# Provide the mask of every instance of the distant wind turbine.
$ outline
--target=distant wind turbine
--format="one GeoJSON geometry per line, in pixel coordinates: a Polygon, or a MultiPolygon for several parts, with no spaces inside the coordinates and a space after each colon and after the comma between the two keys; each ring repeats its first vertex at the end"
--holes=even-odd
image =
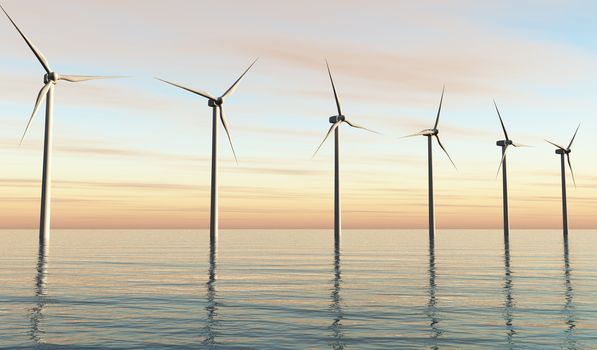
{"type": "Polygon", "coordinates": [[[430,240],[434,240],[435,226],[434,200],[433,183],[432,138],[435,137],[439,145],[447,156],[456,170],[457,168],[449,154],[441,142],[438,135],[439,133],[438,125],[441,111],[445,88],[445,86],[442,90],[439,106],[435,122],[433,128],[423,130],[415,134],[405,136],[405,137],[424,136],[428,138],[428,195],[429,217],[429,236],[430,240]]]}
{"type": "Polygon", "coordinates": [[[500,121],[501,126],[505,136],[505,140],[500,140],[496,142],[496,145],[502,148],[502,157],[496,174],[496,178],[499,173],[501,168],[503,177],[503,219],[504,235],[505,239],[509,239],[509,211],[508,200],[507,177],[507,169],[506,152],[509,146],[518,147],[528,147],[528,146],[516,143],[512,141],[509,137],[507,132],[502,118],[495,100],[493,101],[494,105],[500,121]]]}
{"type": "Polygon", "coordinates": [[[566,160],[567,161],[572,177],[574,185],[576,186],[575,179],[570,159],[571,147],[574,141],[580,126],[579,124],[568,146],[569,147],[564,147],[550,141],[546,140],[545,141],[556,147],[555,153],[560,155],[561,159],[561,174],[562,196],[562,202],[563,224],[563,232],[565,237],[569,236],[568,235],[568,229],[567,206],[566,183],[565,164],[566,160]]]}
{"type": "Polygon", "coordinates": [[[342,113],[340,104],[333,80],[329,65],[326,59],[326,64],[333,91],[338,114],[330,117],[329,121],[332,125],[329,129],[325,137],[313,155],[313,157],[316,155],[332,132],[335,132],[335,164],[334,191],[334,234],[335,242],[338,243],[340,239],[341,227],[341,216],[340,193],[339,159],[339,128],[340,124],[345,123],[352,127],[366,130],[378,134],[380,133],[356,124],[346,119],[346,118],[342,113]]]}
{"type": "Polygon", "coordinates": [[[230,87],[219,97],[215,97],[204,91],[190,88],[168,81],[156,77],[156,79],[208,99],[208,106],[212,108],[212,147],[211,170],[211,186],[210,209],[210,242],[212,246],[217,242],[218,234],[218,158],[218,110],[219,112],[219,118],[226,132],[235,160],[238,165],[238,160],[233,146],[232,141],[223,110],[224,101],[228,97],[235,91],[238,85],[245,75],[257,61],[259,59],[255,59],[250,65],[230,87]]]}
{"type": "Polygon", "coordinates": [[[50,231],[51,207],[51,168],[52,138],[53,134],[52,129],[53,115],[54,87],[58,81],[62,80],[70,82],[80,82],[90,80],[110,78],[117,78],[109,76],[60,75],[52,71],[47,60],[44,56],[19,28],[8,14],[4,8],[0,4],[0,7],[34,54],[43,67],[46,73],[44,76],[44,85],[37,96],[36,103],[25,130],[20,141],[21,144],[34,118],[45,98],[46,104],[46,109],[43,162],[41,205],[39,235],[40,244],[44,244],[49,241],[50,231]]]}

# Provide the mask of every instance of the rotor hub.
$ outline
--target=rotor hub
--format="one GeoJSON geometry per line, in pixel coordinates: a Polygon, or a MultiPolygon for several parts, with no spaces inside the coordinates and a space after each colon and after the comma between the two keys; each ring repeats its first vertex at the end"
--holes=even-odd
{"type": "Polygon", "coordinates": [[[44,75],[44,84],[47,84],[52,81],[55,85],[57,82],[60,78],[59,74],[58,74],[54,72],[51,72],[44,75]]]}

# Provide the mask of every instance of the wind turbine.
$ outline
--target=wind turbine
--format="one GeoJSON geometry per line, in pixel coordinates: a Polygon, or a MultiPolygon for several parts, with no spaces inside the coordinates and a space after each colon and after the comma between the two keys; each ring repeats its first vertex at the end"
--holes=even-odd
{"type": "Polygon", "coordinates": [[[518,147],[528,147],[528,146],[520,144],[514,142],[510,139],[506,130],[505,125],[502,118],[495,100],[494,99],[494,104],[503,132],[504,132],[505,140],[500,140],[496,142],[496,145],[502,148],[502,157],[496,174],[496,178],[499,173],[501,168],[503,177],[503,206],[504,236],[506,240],[509,238],[509,210],[508,201],[507,178],[507,171],[506,152],[509,146],[518,147]]]}
{"type": "Polygon", "coordinates": [[[429,236],[430,240],[434,240],[435,226],[434,202],[433,181],[433,177],[432,138],[435,137],[440,147],[445,153],[456,170],[457,168],[449,154],[443,145],[438,135],[439,133],[438,125],[441,111],[445,88],[445,86],[443,87],[438,110],[435,122],[433,128],[423,130],[415,134],[405,136],[405,137],[424,136],[428,138],[428,192],[429,220],[429,236]]]}
{"type": "Polygon", "coordinates": [[[37,96],[36,103],[25,130],[20,141],[21,144],[34,118],[45,98],[46,104],[46,109],[43,162],[41,202],[39,237],[40,245],[49,242],[50,230],[51,208],[51,170],[52,138],[53,134],[52,130],[54,97],[54,88],[58,81],[79,82],[90,80],[110,78],[117,78],[110,76],[92,76],[70,75],[61,75],[51,70],[48,61],[44,56],[20,29],[8,14],[4,8],[0,5],[0,7],[36,57],[46,72],[44,76],[44,85],[37,96]]]}
{"type": "Polygon", "coordinates": [[[563,232],[565,237],[569,236],[568,235],[568,229],[567,206],[566,185],[565,162],[567,161],[572,177],[574,185],[576,185],[574,174],[572,168],[570,159],[571,147],[574,141],[580,126],[579,124],[568,146],[569,147],[564,147],[550,141],[546,140],[545,141],[556,147],[555,153],[560,155],[561,159],[561,173],[562,195],[562,202],[563,224],[563,232]]]}
{"type": "Polygon", "coordinates": [[[204,91],[190,88],[168,81],[156,77],[156,79],[208,99],[208,106],[212,108],[212,146],[211,169],[211,186],[210,209],[210,242],[213,247],[217,241],[218,235],[218,151],[218,111],[219,113],[219,118],[224,128],[236,162],[238,165],[238,160],[232,142],[224,114],[223,107],[225,99],[231,95],[236,89],[238,85],[245,75],[257,61],[259,59],[255,59],[234,83],[219,97],[215,97],[204,91]]]}
{"type": "Polygon", "coordinates": [[[313,157],[316,155],[332,132],[335,132],[335,164],[334,191],[334,234],[335,242],[336,244],[340,241],[341,225],[340,189],[339,162],[339,128],[340,124],[345,123],[352,127],[366,130],[378,134],[378,132],[369,129],[351,122],[342,113],[340,104],[333,80],[330,68],[326,59],[326,64],[333,91],[338,114],[333,116],[329,117],[329,122],[332,124],[323,140],[313,155],[313,157]]]}

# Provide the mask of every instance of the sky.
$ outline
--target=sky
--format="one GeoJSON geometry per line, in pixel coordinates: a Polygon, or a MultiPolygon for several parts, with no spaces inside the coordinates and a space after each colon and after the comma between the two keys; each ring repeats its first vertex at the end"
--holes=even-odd
{"type": "MultiPolygon", "coordinates": [[[[328,142],[313,159],[312,155],[330,126],[328,119],[336,110],[324,61],[329,60],[344,113],[349,120],[381,132],[382,136],[341,126],[341,171],[344,228],[425,228],[427,223],[427,149],[425,138],[400,138],[433,126],[443,84],[446,90],[439,128],[442,140],[457,165],[456,171],[437,146],[434,150],[436,217],[438,228],[501,228],[501,179],[496,177],[501,151],[494,143],[503,137],[492,99],[496,99],[512,140],[533,146],[509,150],[508,163],[511,228],[561,228],[560,159],[545,139],[567,145],[578,123],[582,124],[571,154],[577,186],[567,177],[570,228],[597,228],[597,164],[591,155],[597,142],[592,136],[596,130],[597,54],[595,14],[597,3],[590,1],[262,1],[118,0],[1,1],[23,31],[45,55],[53,69],[60,74],[121,75],[127,78],[70,84],[61,81],[55,89],[52,226],[56,228],[204,228],[208,226],[211,141],[211,110],[204,99],[157,81],[154,76],[221,95],[255,58],[261,58],[226,103],[227,119],[240,162],[237,166],[220,128],[220,228],[328,228],[333,226],[333,142],[328,142]]],[[[38,228],[43,142],[43,108],[20,148],[18,144],[42,84],[44,71],[6,17],[0,15],[0,161],[0,228],[38,228]]]]}

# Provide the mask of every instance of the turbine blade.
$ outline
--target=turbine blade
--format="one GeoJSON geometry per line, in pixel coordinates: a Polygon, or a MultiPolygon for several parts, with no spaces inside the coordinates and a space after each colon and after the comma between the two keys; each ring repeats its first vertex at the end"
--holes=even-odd
{"type": "Polygon", "coordinates": [[[231,147],[236,163],[238,166],[238,161],[234,147],[232,141],[230,133],[225,119],[223,109],[221,105],[219,106],[220,114],[220,119],[225,130],[228,138],[229,143],[231,147]]]}
{"type": "Polygon", "coordinates": [[[562,150],[566,150],[565,149],[564,147],[550,141],[545,139],[545,141],[562,150]]]}
{"type": "Polygon", "coordinates": [[[434,126],[434,129],[438,129],[437,128],[439,121],[442,104],[445,90],[445,84],[442,90],[441,99],[440,97],[440,102],[436,119],[434,126]]]}
{"type": "Polygon", "coordinates": [[[421,131],[417,133],[404,136],[400,137],[403,138],[408,138],[417,136],[426,135],[424,134],[428,131],[426,130],[422,130],[424,131],[421,131]]]}
{"type": "Polygon", "coordinates": [[[5,14],[16,29],[25,41],[43,67],[46,72],[50,74],[51,70],[48,63],[46,59],[39,49],[38,50],[35,46],[19,28],[6,11],[2,6],[0,3],[0,7],[5,14]]]}
{"type": "Polygon", "coordinates": [[[21,138],[19,145],[21,145],[35,116],[39,109],[46,96],[48,91],[53,83],[51,82],[50,82],[45,85],[44,85],[38,94],[34,108],[27,125],[25,130],[21,138]]]}
{"type": "Polygon", "coordinates": [[[64,80],[70,82],[79,82],[93,80],[103,79],[107,79],[124,78],[121,76],[94,76],[72,75],[60,75],[58,80],[64,80]]]}
{"type": "Polygon", "coordinates": [[[242,80],[245,75],[257,61],[260,58],[256,58],[251,64],[242,74],[229,88],[222,96],[222,98],[224,98],[231,94],[235,91],[237,86],[241,80],[242,80]]]}
{"type": "Polygon", "coordinates": [[[574,173],[571,164],[570,157],[569,153],[566,154],[568,164],[572,177],[575,188],[576,186],[575,178],[574,173]]]}
{"type": "Polygon", "coordinates": [[[512,146],[517,147],[532,147],[529,145],[516,143],[512,143],[512,146]]]}
{"type": "Polygon", "coordinates": [[[342,115],[340,104],[336,89],[335,90],[335,85],[332,76],[328,61],[326,60],[326,64],[329,76],[333,90],[335,100],[337,108],[338,114],[338,115],[342,115]]]}
{"type": "Polygon", "coordinates": [[[580,126],[580,122],[579,125],[577,127],[572,139],[571,140],[568,146],[568,148],[569,150],[572,145],[574,141],[580,126]]]}
{"type": "Polygon", "coordinates": [[[381,135],[379,132],[375,131],[359,125],[353,123],[347,120],[344,121],[349,125],[354,128],[357,128],[365,130],[376,134],[381,135]]]}
{"type": "Polygon", "coordinates": [[[496,179],[498,176],[504,161],[506,157],[506,153],[509,146],[510,145],[506,145],[505,148],[505,149],[500,162],[499,165],[496,175],[496,179]]]}
{"type": "Polygon", "coordinates": [[[495,100],[494,101],[493,100],[494,104],[496,110],[502,127],[506,140],[510,140],[507,133],[504,123],[495,100]]]}
{"type": "Polygon", "coordinates": [[[447,151],[441,142],[437,134],[433,136],[435,136],[439,145],[448,157],[450,161],[456,170],[458,170],[458,169],[447,151]]]}
{"type": "Polygon", "coordinates": [[[328,132],[323,140],[319,146],[314,153],[312,157],[313,158],[317,153],[323,145],[332,132],[341,124],[341,121],[338,121],[332,125],[328,131],[328,132]]]}
{"type": "Polygon", "coordinates": [[[201,90],[193,89],[184,86],[171,82],[164,80],[160,78],[154,78],[156,79],[179,88],[183,89],[190,92],[204,97],[210,100],[216,100],[216,98],[212,96],[208,93],[201,90]]]}

